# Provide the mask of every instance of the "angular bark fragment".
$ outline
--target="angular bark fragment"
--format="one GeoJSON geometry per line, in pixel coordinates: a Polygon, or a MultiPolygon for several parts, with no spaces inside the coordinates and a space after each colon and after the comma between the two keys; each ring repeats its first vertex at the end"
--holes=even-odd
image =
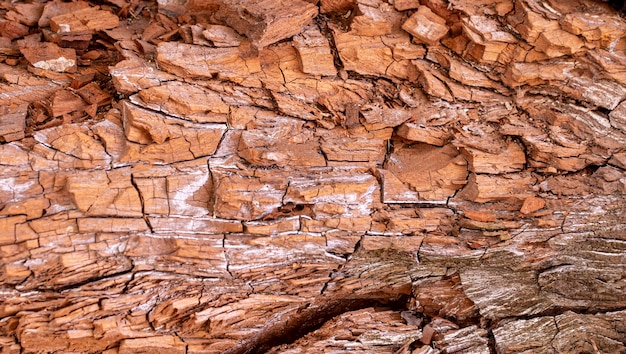
{"type": "Polygon", "coordinates": [[[140,100],[139,102],[134,95],[131,99],[142,105],[162,112],[166,114],[199,123],[225,123],[230,110],[229,106],[227,105],[217,92],[194,85],[190,85],[179,82],[168,82],[161,85],[146,88],[140,91],[137,96],[140,100]]]}
{"type": "Polygon", "coordinates": [[[44,7],[41,17],[39,18],[38,25],[41,27],[46,27],[50,25],[50,19],[53,17],[74,12],[75,12],[89,8],[90,4],[84,1],[68,2],[63,2],[59,0],[55,0],[47,3],[44,7]]]}
{"type": "Polygon", "coordinates": [[[332,13],[340,13],[342,14],[350,10],[354,7],[356,0],[320,0],[320,11],[325,14],[332,13]]]}
{"type": "Polygon", "coordinates": [[[365,133],[365,129],[361,129],[347,130],[339,128],[331,130],[321,130],[316,134],[319,134],[321,139],[320,143],[321,149],[329,162],[334,162],[349,161],[355,163],[362,163],[368,165],[375,165],[383,162],[386,150],[387,140],[391,137],[392,131],[388,128],[365,133]]]}
{"type": "Polygon", "coordinates": [[[445,19],[432,12],[427,6],[419,6],[417,10],[402,26],[403,29],[411,34],[419,41],[431,45],[435,44],[448,33],[448,28],[445,19]]]}
{"type": "Polygon", "coordinates": [[[0,112],[0,140],[3,142],[9,142],[22,139],[25,135],[26,119],[28,105],[22,105],[15,108],[4,106],[0,109],[5,112],[0,112]]]}
{"type": "Polygon", "coordinates": [[[484,202],[501,200],[504,201],[517,202],[521,201],[532,194],[532,186],[536,180],[530,174],[514,174],[499,176],[494,176],[479,174],[471,174],[464,189],[458,196],[468,200],[481,203],[484,202]]]}
{"type": "Polygon", "coordinates": [[[354,11],[355,15],[351,23],[351,32],[357,35],[364,36],[374,36],[390,34],[398,30],[402,17],[401,13],[397,12],[392,5],[380,0],[366,0],[368,1],[357,0],[354,11]]]}
{"type": "Polygon", "coordinates": [[[417,192],[418,198],[412,202],[428,201],[444,202],[466,183],[467,173],[466,162],[450,144],[440,148],[435,147],[424,144],[417,144],[410,146],[400,146],[391,153],[384,167],[412,190],[417,192]]]}
{"type": "Polygon", "coordinates": [[[187,121],[166,116],[125,102],[123,108],[124,131],[129,141],[122,159],[131,160],[137,159],[154,162],[169,163],[177,161],[192,160],[199,157],[210,155],[214,153],[226,129],[225,125],[192,123],[187,121]]]}
{"type": "Polygon", "coordinates": [[[20,45],[20,51],[29,62],[32,65],[36,68],[58,72],[75,72],[77,63],[76,53],[74,49],[68,48],[61,48],[55,44],[46,42],[41,43],[37,42],[35,43],[27,42],[20,45]]]}
{"type": "Polygon", "coordinates": [[[247,128],[241,135],[238,148],[238,154],[252,164],[263,166],[325,166],[327,161],[321,153],[318,138],[314,136],[313,132],[304,127],[304,122],[288,118],[257,114],[254,121],[248,124],[247,128]]]}
{"type": "Polygon", "coordinates": [[[67,177],[67,189],[71,196],[73,202],[77,207],[80,210],[91,216],[102,216],[106,215],[117,216],[137,217],[142,216],[141,204],[137,190],[132,185],[130,181],[130,172],[127,168],[106,173],[102,172],[98,173],[73,173],[67,177]]]}
{"type": "Polygon", "coordinates": [[[291,1],[277,0],[267,0],[243,1],[226,1],[215,16],[246,37],[256,46],[262,48],[299,33],[318,13],[318,9],[313,4],[300,0],[291,1]]]}
{"type": "Polygon", "coordinates": [[[236,47],[240,45],[243,38],[238,34],[231,28],[226,26],[216,25],[208,25],[205,30],[202,31],[202,35],[208,40],[211,41],[214,46],[219,47],[236,47]]]}
{"type": "Polygon", "coordinates": [[[567,312],[561,315],[539,317],[527,320],[517,320],[500,326],[494,330],[498,350],[505,352],[510,351],[520,352],[526,350],[544,350],[549,347],[555,352],[571,350],[591,350],[616,351],[623,350],[624,346],[620,342],[618,331],[611,329],[610,323],[614,323],[619,316],[623,316],[623,312],[613,312],[595,315],[591,314],[586,315],[567,312]],[[585,328],[585,332],[580,332],[581,327],[585,328]]]}
{"type": "Polygon", "coordinates": [[[488,152],[473,148],[462,148],[461,151],[467,159],[470,171],[477,173],[485,173],[496,174],[520,171],[525,167],[526,160],[526,156],[523,150],[518,144],[512,142],[507,144],[498,152],[488,152]]]}
{"type": "Polygon", "coordinates": [[[147,352],[158,353],[171,353],[184,354],[187,350],[187,346],[178,336],[155,336],[146,338],[128,339],[122,340],[119,347],[118,353],[122,354],[129,353],[147,352]]]}
{"type": "Polygon", "coordinates": [[[137,59],[128,59],[120,62],[110,69],[113,84],[120,93],[128,95],[144,89],[159,85],[163,82],[172,80],[175,76],[158,70],[150,66],[146,63],[137,59]]]}
{"type": "Polygon", "coordinates": [[[201,78],[213,78],[214,76],[236,82],[245,82],[248,80],[253,80],[250,75],[260,71],[260,64],[257,57],[247,57],[240,47],[226,48],[210,48],[179,43],[164,42],[157,47],[157,60],[162,68],[175,75],[196,77],[201,78]]]}
{"type": "Polygon", "coordinates": [[[50,19],[50,26],[51,30],[60,34],[69,34],[73,35],[86,34],[91,34],[102,30],[116,28],[119,24],[119,18],[111,12],[100,10],[96,6],[75,11],[73,11],[66,14],[55,16],[50,19]]]}
{"type": "Polygon", "coordinates": [[[44,5],[39,3],[25,4],[18,4],[20,3],[14,5],[12,10],[6,13],[6,18],[12,21],[16,21],[28,26],[36,26],[40,17],[41,17],[43,11],[44,5]]]}
{"type": "Polygon", "coordinates": [[[302,72],[315,75],[325,75],[332,76],[336,75],[337,71],[334,65],[334,59],[328,41],[317,28],[310,26],[305,28],[302,32],[293,39],[295,48],[298,50],[299,57],[302,64],[302,72]]]}

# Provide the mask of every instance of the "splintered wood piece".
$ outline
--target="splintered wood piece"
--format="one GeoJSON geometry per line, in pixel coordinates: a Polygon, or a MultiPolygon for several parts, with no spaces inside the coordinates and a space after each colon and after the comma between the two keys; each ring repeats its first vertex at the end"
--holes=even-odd
{"type": "Polygon", "coordinates": [[[159,15],[164,14],[168,16],[174,17],[184,15],[187,11],[189,7],[191,2],[186,0],[157,0],[159,15]]]}
{"type": "Polygon", "coordinates": [[[446,84],[439,79],[431,72],[430,64],[428,62],[420,60],[411,61],[415,66],[420,74],[419,78],[419,82],[422,86],[425,92],[430,95],[436,97],[441,98],[448,101],[452,101],[453,97],[446,85],[446,84]]]}
{"type": "Polygon", "coordinates": [[[396,132],[399,136],[407,140],[425,143],[437,146],[443,146],[449,141],[452,135],[441,128],[435,127],[429,127],[422,124],[409,122],[401,125],[396,132]]]}
{"type": "Polygon", "coordinates": [[[499,327],[494,333],[499,351],[508,351],[513,348],[525,350],[535,350],[549,346],[553,346],[557,351],[564,352],[571,350],[595,350],[594,348],[602,347],[609,351],[623,349],[618,343],[619,332],[608,328],[600,334],[597,329],[605,327],[607,323],[612,323],[619,316],[624,315],[623,311],[604,314],[579,314],[572,312],[568,312],[555,316],[543,316],[525,320],[516,320],[499,327]],[[567,340],[576,336],[583,330],[593,340],[576,345],[567,340]],[[556,338],[551,341],[546,338],[556,338]]]}
{"type": "Polygon", "coordinates": [[[26,36],[29,32],[29,28],[27,26],[15,21],[10,21],[0,20],[0,36],[13,40],[26,36]]]}
{"type": "Polygon", "coordinates": [[[98,84],[94,82],[91,82],[77,90],[76,93],[84,99],[88,104],[100,106],[105,105],[111,103],[112,97],[108,92],[102,90],[98,84]]]}
{"type": "Polygon", "coordinates": [[[275,178],[263,181],[258,178],[250,176],[244,176],[230,175],[228,171],[212,170],[216,185],[221,186],[215,193],[215,199],[214,210],[216,215],[221,218],[240,220],[253,220],[262,218],[281,206],[281,202],[287,187],[287,182],[281,178],[275,178]]]}
{"type": "Polygon", "coordinates": [[[534,43],[541,33],[560,29],[559,23],[546,18],[540,13],[533,11],[527,2],[519,2],[515,1],[515,11],[512,15],[508,17],[508,22],[521,34],[524,39],[530,43],[534,43]]]}
{"type": "Polygon", "coordinates": [[[38,131],[34,136],[37,141],[41,143],[49,146],[69,156],[79,160],[85,165],[104,166],[110,162],[110,157],[106,152],[104,146],[92,136],[88,128],[72,124],[64,124],[59,126],[38,131]]]}
{"type": "Polygon", "coordinates": [[[89,3],[85,1],[80,0],[75,2],[64,2],[60,0],[53,0],[45,4],[41,17],[39,18],[38,25],[41,27],[45,27],[50,26],[50,22],[51,18],[62,15],[86,9],[90,7],[89,3]]]}
{"type": "Polygon", "coordinates": [[[331,27],[336,47],[345,70],[351,70],[366,75],[379,75],[384,74],[393,61],[393,53],[392,49],[381,41],[372,41],[370,37],[357,35],[351,32],[344,33],[341,29],[335,27],[331,27]]]}
{"type": "Polygon", "coordinates": [[[116,28],[119,24],[119,18],[115,15],[108,11],[100,10],[96,7],[87,8],[56,16],[51,18],[50,23],[51,30],[60,34],[70,34],[74,35],[83,34],[92,34],[102,30],[116,28]]]}
{"type": "Polygon", "coordinates": [[[457,195],[461,198],[479,203],[498,201],[506,201],[512,203],[520,203],[533,194],[531,186],[535,183],[536,179],[532,176],[526,173],[518,173],[499,176],[486,175],[482,174],[470,174],[466,187],[457,195]]]}
{"type": "Polygon", "coordinates": [[[617,44],[617,41],[626,34],[626,25],[622,22],[614,18],[601,18],[592,14],[578,13],[566,14],[559,22],[561,25],[562,29],[578,36],[582,36],[586,41],[595,42],[605,47],[610,47],[617,44]]]}
{"type": "Polygon", "coordinates": [[[53,43],[43,42],[22,42],[20,45],[20,51],[32,66],[36,68],[58,72],[75,72],[77,68],[76,53],[74,49],[68,48],[62,48],[53,43]]]}
{"type": "Polygon", "coordinates": [[[609,115],[609,119],[610,123],[613,127],[622,131],[626,133],[626,102],[621,102],[609,115]]]}
{"type": "Polygon", "coordinates": [[[291,354],[314,351],[318,347],[327,347],[342,352],[354,351],[354,344],[358,343],[359,351],[366,353],[380,351],[381,347],[388,345],[396,347],[400,347],[407,343],[411,343],[419,339],[421,332],[416,326],[408,324],[402,319],[399,312],[390,310],[381,310],[369,308],[345,312],[325,323],[322,327],[290,344],[274,348],[267,353],[274,354],[282,353],[291,354]]]}
{"type": "Polygon", "coordinates": [[[59,90],[52,96],[51,101],[51,109],[53,117],[59,117],[65,114],[74,112],[79,111],[85,108],[85,102],[77,95],[69,90],[59,90]]]}
{"type": "Polygon", "coordinates": [[[393,6],[382,0],[371,0],[365,1],[357,0],[356,6],[354,10],[355,15],[350,26],[351,32],[358,35],[367,36],[387,35],[397,31],[401,24],[403,18],[402,14],[394,9],[393,6]]]}
{"type": "Polygon", "coordinates": [[[431,45],[435,44],[447,34],[449,29],[446,25],[446,20],[433,12],[427,6],[419,6],[418,10],[410,18],[406,20],[402,26],[403,29],[413,35],[418,41],[431,45]]]}
{"type": "Polygon", "coordinates": [[[488,88],[499,88],[498,84],[492,80],[488,78],[486,74],[460,61],[452,58],[449,62],[449,77],[458,81],[464,85],[481,87],[488,88]]]}
{"type": "Polygon", "coordinates": [[[14,107],[8,106],[2,106],[0,109],[0,140],[3,142],[9,142],[21,139],[25,137],[26,119],[28,111],[28,104],[14,107]]]}
{"type": "Polygon", "coordinates": [[[392,173],[412,190],[417,192],[420,200],[441,201],[452,195],[465,184],[467,176],[467,163],[451,144],[440,148],[424,144],[417,144],[410,146],[402,146],[392,153],[391,158],[387,160],[384,168],[392,173]]]}
{"type": "MultiPolygon", "coordinates": [[[[8,38],[4,37],[0,37],[0,54],[10,56],[17,56],[20,54],[19,50],[16,44],[8,38]]],[[[6,59],[5,62],[6,64],[6,59]]]]}
{"type": "Polygon", "coordinates": [[[347,11],[352,10],[355,5],[356,0],[320,0],[320,9],[321,13],[328,14],[335,13],[344,15],[347,11]]]}
{"type": "Polygon", "coordinates": [[[526,156],[522,148],[517,143],[502,143],[502,146],[496,151],[485,151],[485,149],[481,149],[469,147],[462,147],[461,151],[468,161],[470,171],[477,173],[482,173],[497,174],[520,171],[526,166],[526,156]]]}
{"type": "Polygon", "coordinates": [[[166,33],[167,31],[166,29],[157,22],[154,22],[145,28],[142,34],[141,39],[145,41],[151,41],[156,38],[166,33]]]}
{"type": "Polygon", "coordinates": [[[173,353],[174,354],[183,354],[187,352],[187,346],[178,336],[158,336],[142,338],[128,339],[122,340],[119,347],[118,354],[128,354],[142,352],[149,352],[157,354],[173,353]]]}
{"type": "Polygon", "coordinates": [[[348,130],[337,128],[330,130],[321,130],[317,133],[321,136],[321,149],[324,153],[328,161],[344,161],[359,162],[368,165],[373,165],[381,163],[384,159],[387,140],[391,137],[392,129],[382,129],[371,132],[367,132],[364,128],[348,130]]]}
{"type": "Polygon", "coordinates": [[[584,42],[579,38],[577,36],[562,30],[554,30],[552,31],[545,31],[540,34],[535,43],[537,50],[544,53],[551,58],[567,55],[575,54],[577,52],[584,46],[584,42]]]}
{"type": "MultiPolygon", "coordinates": [[[[412,112],[408,110],[399,108],[397,109],[381,107],[377,105],[366,105],[359,110],[363,117],[363,126],[369,131],[374,131],[389,128],[393,128],[399,126],[412,117],[412,112]]],[[[357,114],[357,124],[359,119],[357,114]]]]}
{"type": "Polygon", "coordinates": [[[293,40],[295,49],[297,49],[302,66],[302,72],[315,75],[323,75],[332,76],[336,75],[337,71],[334,64],[334,60],[328,40],[324,37],[317,27],[309,26],[304,29],[301,33],[295,36],[293,40]]]}
{"type": "Polygon", "coordinates": [[[164,82],[173,80],[175,76],[165,72],[158,70],[154,67],[150,66],[144,61],[138,59],[122,60],[111,68],[110,72],[114,86],[120,93],[128,95],[144,89],[159,85],[164,82]]]}
{"type": "Polygon", "coordinates": [[[36,26],[43,12],[44,4],[36,3],[28,4],[22,3],[18,3],[13,5],[13,10],[6,13],[5,19],[19,22],[27,26],[36,26]]]}
{"type": "Polygon", "coordinates": [[[419,0],[395,0],[393,4],[396,9],[396,10],[401,11],[416,9],[420,6],[420,4],[419,0]]]}
{"type": "Polygon", "coordinates": [[[225,125],[219,124],[198,124],[168,116],[142,108],[128,102],[123,102],[123,118],[125,135],[128,142],[122,160],[130,160],[139,159],[143,161],[166,163],[191,160],[214,153],[226,129],[225,125]]]}
{"type": "Polygon", "coordinates": [[[250,57],[240,47],[224,48],[213,48],[184,44],[176,42],[165,42],[159,44],[157,48],[157,60],[162,68],[175,75],[205,78],[210,78],[216,77],[239,82],[244,82],[248,80],[255,80],[251,75],[261,70],[260,65],[259,58],[254,56],[250,57]]]}
{"type": "Polygon", "coordinates": [[[532,196],[525,199],[521,208],[520,211],[523,214],[527,214],[532,213],[543,208],[546,204],[546,201],[544,199],[532,196]]]}
{"type": "Polygon", "coordinates": [[[305,129],[303,121],[294,119],[257,114],[247,128],[241,135],[238,148],[238,154],[250,163],[261,166],[326,166],[326,160],[320,150],[319,139],[313,135],[312,131],[305,129]],[[278,125],[281,129],[275,129],[278,125]]]}
{"type": "Polygon", "coordinates": [[[262,48],[299,33],[318,13],[318,8],[311,3],[301,0],[259,0],[249,1],[237,0],[227,2],[216,12],[216,17],[234,29],[239,33],[246,36],[257,48],[262,48]]]}
{"type": "Polygon", "coordinates": [[[208,40],[212,42],[215,47],[236,47],[240,45],[243,39],[237,32],[230,27],[226,26],[218,25],[207,25],[205,30],[202,31],[202,35],[208,40]]]}
{"type": "Polygon", "coordinates": [[[141,90],[137,96],[132,96],[130,100],[135,101],[144,106],[179,118],[199,123],[226,123],[231,108],[224,101],[218,92],[197,86],[176,81],[166,83],[141,90]]]}
{"type": "Polygon", "coordinates": [[[89,216],[107,216],[130,217],[138,217],[142,216],[140,198],[138,193],[131,183],[129,169],[120,169],[111,172],[99,171],[77,171],[71,174],[67,178],[67,190],[78,209],[84,212],[89,216]]]}

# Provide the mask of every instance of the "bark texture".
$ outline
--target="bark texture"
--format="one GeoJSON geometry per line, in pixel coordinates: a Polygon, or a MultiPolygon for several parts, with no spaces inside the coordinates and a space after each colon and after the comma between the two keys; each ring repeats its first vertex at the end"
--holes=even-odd
{"type": "Polygon", "coordinates": [[[608,2],[574,0],[393,0],[190,0],[67,2],[55,1],[26,3],[2,2],[0,28],[0,353],[292,353],[339,352],[362,353],[625,353],[626,344],[626,23],[608,2]]]}

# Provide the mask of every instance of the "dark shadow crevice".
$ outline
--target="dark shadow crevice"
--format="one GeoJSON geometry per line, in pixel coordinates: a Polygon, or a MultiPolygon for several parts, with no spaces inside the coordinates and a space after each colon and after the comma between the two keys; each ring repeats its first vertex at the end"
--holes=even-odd
{"type": "Polygon", "coordinates": [[[225,354],[261,354],[278,345],[289,344],[318,329],[331,319],[344,313],[371,307],[383,307],[398,310],[405,310],[409,295],[399,294],[395,297],[383,298],[346,298],[331,300],[327,298],[317,300],[315,303],[302,306],[295,314],[288,318],[282,319],[279,323],[271,324],[258,334],[235,347],[225,352],[225,354]]]}

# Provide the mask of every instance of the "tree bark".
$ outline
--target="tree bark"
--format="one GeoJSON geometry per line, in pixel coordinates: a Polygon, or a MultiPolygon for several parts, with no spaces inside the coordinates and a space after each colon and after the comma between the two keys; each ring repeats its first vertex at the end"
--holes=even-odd
{"type": "Polygon", "coordinates": [[[1,353],[264,353],[341,352],[360,353],[626,353],[626,24],[617,9],[601,1],[309,0],[240,0],[60,2],[5,3],[0,12],[0,342],[1,353]]]}

